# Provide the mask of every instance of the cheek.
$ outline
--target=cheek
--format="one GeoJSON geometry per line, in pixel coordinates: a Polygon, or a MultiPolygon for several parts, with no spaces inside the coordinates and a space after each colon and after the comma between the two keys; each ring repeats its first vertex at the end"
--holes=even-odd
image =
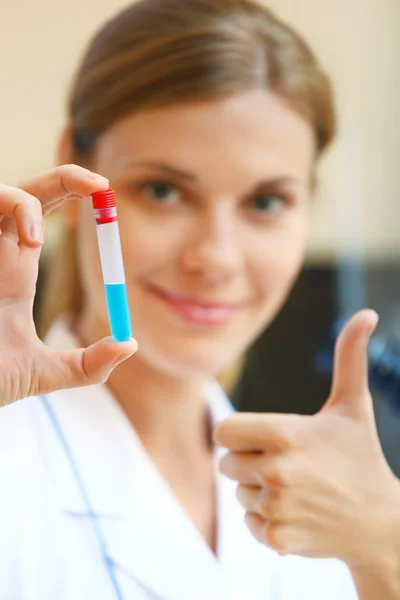
{"type": "Polygon", "coordinates": [[[182,228],[171,222],[167,224],[162,220],[155,218],[150,218],[138,210],[122,208],[119,212],[119,226],[124,259],[124,264],[127,277],[151,273],[153,271],[170,269],[179,253],[182,235],[182,228]]]}
{"type": "MultiPolygon", "coordinates": [[[[303,263],[306,245],[307,233],[307,222],[303,219],[294,227],[282,228],[273,232],[266,233],[264,238],[257,238],[257,242],[253,239],[250,266],[252,279],[258,290],[260,298],[264,300],[268,297],[268,305],[272,302],[276,305],[282,304],[293,284],[303,263]]],[[[270,307],[272,309],[280,306],[270,307]]]]}

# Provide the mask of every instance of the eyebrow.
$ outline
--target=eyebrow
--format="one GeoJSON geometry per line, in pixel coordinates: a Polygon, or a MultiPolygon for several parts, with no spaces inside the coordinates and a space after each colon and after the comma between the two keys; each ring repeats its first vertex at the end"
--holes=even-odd
{"type": "MultiPolygon", "coordinates": [[[[129,166],[146,167],[155,168],[160,171],[173,176],[191,181],[198,181],[198,178],[195,174],[185,171],[167,163],[160,161],[154,161],[144,160],[142,161],[131,161],[129,166]]],[[[295,184],[305,185],[306,183],[303,179],[289,176],[279,176],[269,179],[264,179],[255,184],[254,189],[259,189],[266,186],[275,186],[295,184]]]]}
{"type": "Polygon", "coordinates": [[[155,168],[165,173],[172,175],[179,178],[193,181],[197,181],[198,179],[194,174],[187,172],[176,167],[160,161],[134,161],[130,162],[130,166],[148,167],[155,168]]]}

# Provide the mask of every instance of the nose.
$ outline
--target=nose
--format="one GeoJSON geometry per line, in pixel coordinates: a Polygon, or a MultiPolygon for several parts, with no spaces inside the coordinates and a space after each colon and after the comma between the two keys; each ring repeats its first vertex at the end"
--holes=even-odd
{"type": "Polygon", "coordinates": [[[241,250],[240,237],[237,223],[231,209],[228,209],[222,205],[204,211],[201,215],[197,215],[188,234],[184,248],[180,258],[182,267],[187,274],[199,276],[209,284],[223,282],[232,278],[241,268],[244,262],[243,251],[241,250]]]}

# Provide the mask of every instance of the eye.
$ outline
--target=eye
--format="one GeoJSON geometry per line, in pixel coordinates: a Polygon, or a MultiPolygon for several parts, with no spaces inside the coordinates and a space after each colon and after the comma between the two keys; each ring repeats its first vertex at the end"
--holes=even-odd
{"type": "Polygon", "coordinates": [[[256,212],[264,214],[273,216],[281,213],[287,203],[285,199],[277,195],[265,193],[257,196],[252,200],[252,206],[256,212]]]}
{"type": "Polygon", "coordinates": [[[179,201],[181,197],[181,193],[179,189],[175,186],[167,182],[157,181],[151,181],[145,183],[140,186],[143,191],[149,196],[149,198],[159,203],[166,204],[171,204],[179,201]]]}

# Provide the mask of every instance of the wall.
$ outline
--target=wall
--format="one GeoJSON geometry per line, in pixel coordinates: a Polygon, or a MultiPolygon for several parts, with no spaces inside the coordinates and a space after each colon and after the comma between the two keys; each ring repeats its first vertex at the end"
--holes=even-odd
{"type": "MultiPolygon", "coordinates": [[[[310,246],[310,258],[315,261],[331,260],[340,251],[358,252],[364,243],[371,258],[394,260],[400,248],[398,194],[400,186],[400,170],[397,165],[397,155],[400,142],[400,79],[398,75],[400,48],[397,39],[400,29],[400,4],[397,0],[272,0],[268,3],[305,34],[336,83],[341,125],[340,135],[336,147],[322,163],[320,190],[315,204],[312,236],[310,246]]],[[[54,160],[56,136],[64,121],[64,99],[78,59],[89,37],[103,21],[127,3],[119,0],[68,0],[68,2],[41,0],[1,0],[0,17],[1,92],[0,97],[0,180],[7,183],[15,183],[28,174],[52,165],[54,160]]]]}

